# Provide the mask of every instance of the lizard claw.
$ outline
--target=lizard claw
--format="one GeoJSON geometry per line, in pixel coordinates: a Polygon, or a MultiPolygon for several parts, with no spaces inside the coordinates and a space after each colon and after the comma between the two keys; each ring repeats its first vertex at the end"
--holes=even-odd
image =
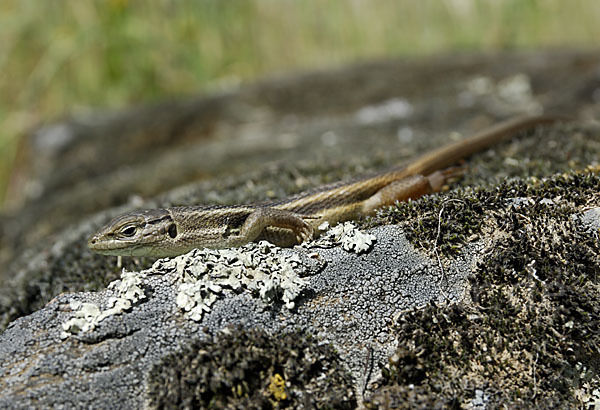
{"type": "Polygon", "coordinates": [[[296,236],[299,243],[302,243],[309,240],[313,238],[314,234],[314,229],[312,225],[303,220],[303,224],[297,232],[297,236],[296,236]]]}

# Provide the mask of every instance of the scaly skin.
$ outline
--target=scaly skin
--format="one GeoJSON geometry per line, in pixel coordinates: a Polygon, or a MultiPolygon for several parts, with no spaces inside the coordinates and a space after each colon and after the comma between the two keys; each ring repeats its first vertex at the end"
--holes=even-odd
{"type": "Polygon", "coordinates": [[[318,226],[326,221],[332,224],[372,214],[378,208],[440,190],[447,180],[462,173],[463,168],[444,168],[502,141],[509,139],[522,130],[565,119],[561,117],[549,116],[525,116],[502,122],[466,139],[452,143],[423,155],[404,167],[395,167],[368,177],[327,185],[295,195],[279,201],[237,206],[218,206],[178,207],[130,212],[112,220],[89,239],[88,245],[91,250],[105,255],[167,257],[182,254],[194,248],[220,248],[240,246],[252,241],[265,239],[279,246],[293,246],[319,234],[318,226]]]}

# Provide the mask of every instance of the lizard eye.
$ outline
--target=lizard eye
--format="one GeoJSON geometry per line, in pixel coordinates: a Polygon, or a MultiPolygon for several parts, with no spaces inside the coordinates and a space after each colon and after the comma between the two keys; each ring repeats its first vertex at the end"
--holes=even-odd
{"type": "Polygon", "coordinates": [[[137,229],[134,225],[131,225],[124,227],[120,232],[123,236],[130,237],[134,235],[137,229]]]}
{"type": "Polygon", "coordinates": [[[175,238],[177,235],[177,228],[175,224],[171,224],[168,229],[168,234],[171,238],[175,238]]]}

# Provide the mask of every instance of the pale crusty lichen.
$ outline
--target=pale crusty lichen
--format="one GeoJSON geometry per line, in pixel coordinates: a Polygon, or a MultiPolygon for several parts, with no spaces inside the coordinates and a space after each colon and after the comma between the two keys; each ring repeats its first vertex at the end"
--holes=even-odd
{"type": "MultiPolygon", "coordinates": [[[[305,287],[306,283],[302,276],[304,269],[298,254],[283,250],[267,242],[263,241],[257,244],[253,242],[242,247],[220,250],[198,249],[172,259],[163,259],[156,262],[152,268],[159,272],[176,271],[179,283],[176,301],[177,306],[186,312],[189,318],[195,321],[201,321],[203,316],[219,298],[223,296],[226,290],[233,291],[245,290],[257,296],[264,302],[270,304],[278,300],[283,301],[288,310],[296,306],[294,301],[305,287]]],[[[376,240],[375,236],[358,231],[353,224],[348,222],[327,230],[329,224],[323,224],[319,228],[327,231],[317,240],[302,245],[308,248],[342,246],[346,251],[360,253],[368,251],[376,240]]]]}
{"type": "Polygon", "coordinates": [[[304,271],[298,255],[282,249],[262,240],[259,244],[251,243],[239,248],[223,249],[224,250],[197,249],[172,259],[162,259],[156,262],[153,268],[156,272],[166,273],[172,271],[176,273],[178,283],[177,306],[186,312],[189,318],[195,321],[200,321],[204,313],[211,311],[211,305],[228,291],[248,291],[257,296],[266,303],[272,303],[277,300],[282,300],[288,309],[294,308],[294,301],[304,288],[306,283],[300,276],[304,271]]]}
{"type": "Polygon", "coordinates": [[[328,221],[319,226],[319,230],[325,231],[317,240],[306,243],[302,245],[309,248],[319,247],[323,247],[327,248],[341,245],[344,250],[348,252],[353,252],[358,254],[366,252],[370,250],[376,241],[376,237],[371,234],[367,234],[358,230],[352,222],[347,222],[338,224],[330,229],[328,221]]]}
{"type": "Polygon", "coordinates": [[[99,306],[93,303],[84,303],[77,301],[72,301],[70,307],[74,312],[74,316],[62,324],[63,332],[61,337],[65,338],[72,334],[84,333],[93,330],[99,322],[112,315],[119,314],[131,308],[133,304],[146,297],[142,287],[142,279],[146,276],[145,273],[135,272],[128,272],[123,270],[120,280],[113,281],[108,285],[108,289],[115,291],[116,295],[108,298],[106,309],[102,310],[99,306]]]}

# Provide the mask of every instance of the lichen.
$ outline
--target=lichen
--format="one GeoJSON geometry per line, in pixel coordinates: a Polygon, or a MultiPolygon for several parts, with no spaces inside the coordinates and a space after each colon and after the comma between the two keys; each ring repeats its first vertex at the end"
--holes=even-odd
{"type": "MultiPolygon", "coordinates": [[[[302,278],[305,270],[297,253],[277,247],[265,241],[259,243],[251,243],[241,247],[220,250],[198,249],[172,259],[162,259],[156,262],[152,268],[155,272],[165,274],[171,272],[177,272],[178,292],[176,299],[177,306],[184,311],[191,320],[201,321],[204,314],[211,311],[211,307],[215,302],[229,293],[248,291],[268,305],[281,300],[287,309],[295,308],[295,301],[305,287],[307,282],[302,278]]],[[[319,239],[305,243],[301,247],[306,249],[339,246],[349,252],[360,253],[367,252],[373,245],[376,239],[373,235],[361,232],[355,228],[354,224],[348,222],[329,229],[328,225],[323,224],[320,228],[324,233],[319,239]]]]}
{"type": "Polygon", "coordinates": [[[272,304],[281,300],[288,309],[294,308],[296,299],[307,284],[301,276],[305,270],[298,255],[290,251],[286,251],[264,241],[257,244],[251,243],[239,248],[224,249],[220,250],[198,249],[172,259],[160,259],[153,265],[153,271],[164,274],[171,272],[176,273],[178,292],[176,299],[177,306],[186,312],[187,316],[194,321],[201,321],[204,313],[209,312],[216,301],[227,294],[246,291],[259,298],[266,304],[272,304]]]}
{"type": "Polygon", "coordinates": [[[276,402],[279,402],[287,399],[287,395],[285,387],[286,383],[282,376],[278,373],[275,373],[271,378],[268,388],[268,390],[274,398],[276,402]]]}
{"type": "Polygon", "coordinates": [[[303,246],[307,248],[328,248],[337,246],[341,246],[345,251],[359,254],[367,252],[371,249],[376,241],[376,237],[371,234],[365,233],[357,229],[355,224],[351,222],[344,222],[331,227],[328,222],[325,222],[318,227],[323,232],[320,237],[315,240],[304,243],[303,246]]]}
{"type": "Polygon", "coordinates": [[[69,306],[74,312],[74,316],[62,324],[63,331],[60,336],[65,338],[72,334],[84,333],[93,330],[101,321],[110,316],[120,314],[130,309],[133,305],[146,297],[142,287],[142,281],[146,274],[137,272],[128,272],[123,270],[120,280],[113,281],[109,284],[108,289],[114,291],[115,295],[108,298],[104,311],[98,305],[91,303],[82,303],[78,301],[72,301],[69,306]]]}

